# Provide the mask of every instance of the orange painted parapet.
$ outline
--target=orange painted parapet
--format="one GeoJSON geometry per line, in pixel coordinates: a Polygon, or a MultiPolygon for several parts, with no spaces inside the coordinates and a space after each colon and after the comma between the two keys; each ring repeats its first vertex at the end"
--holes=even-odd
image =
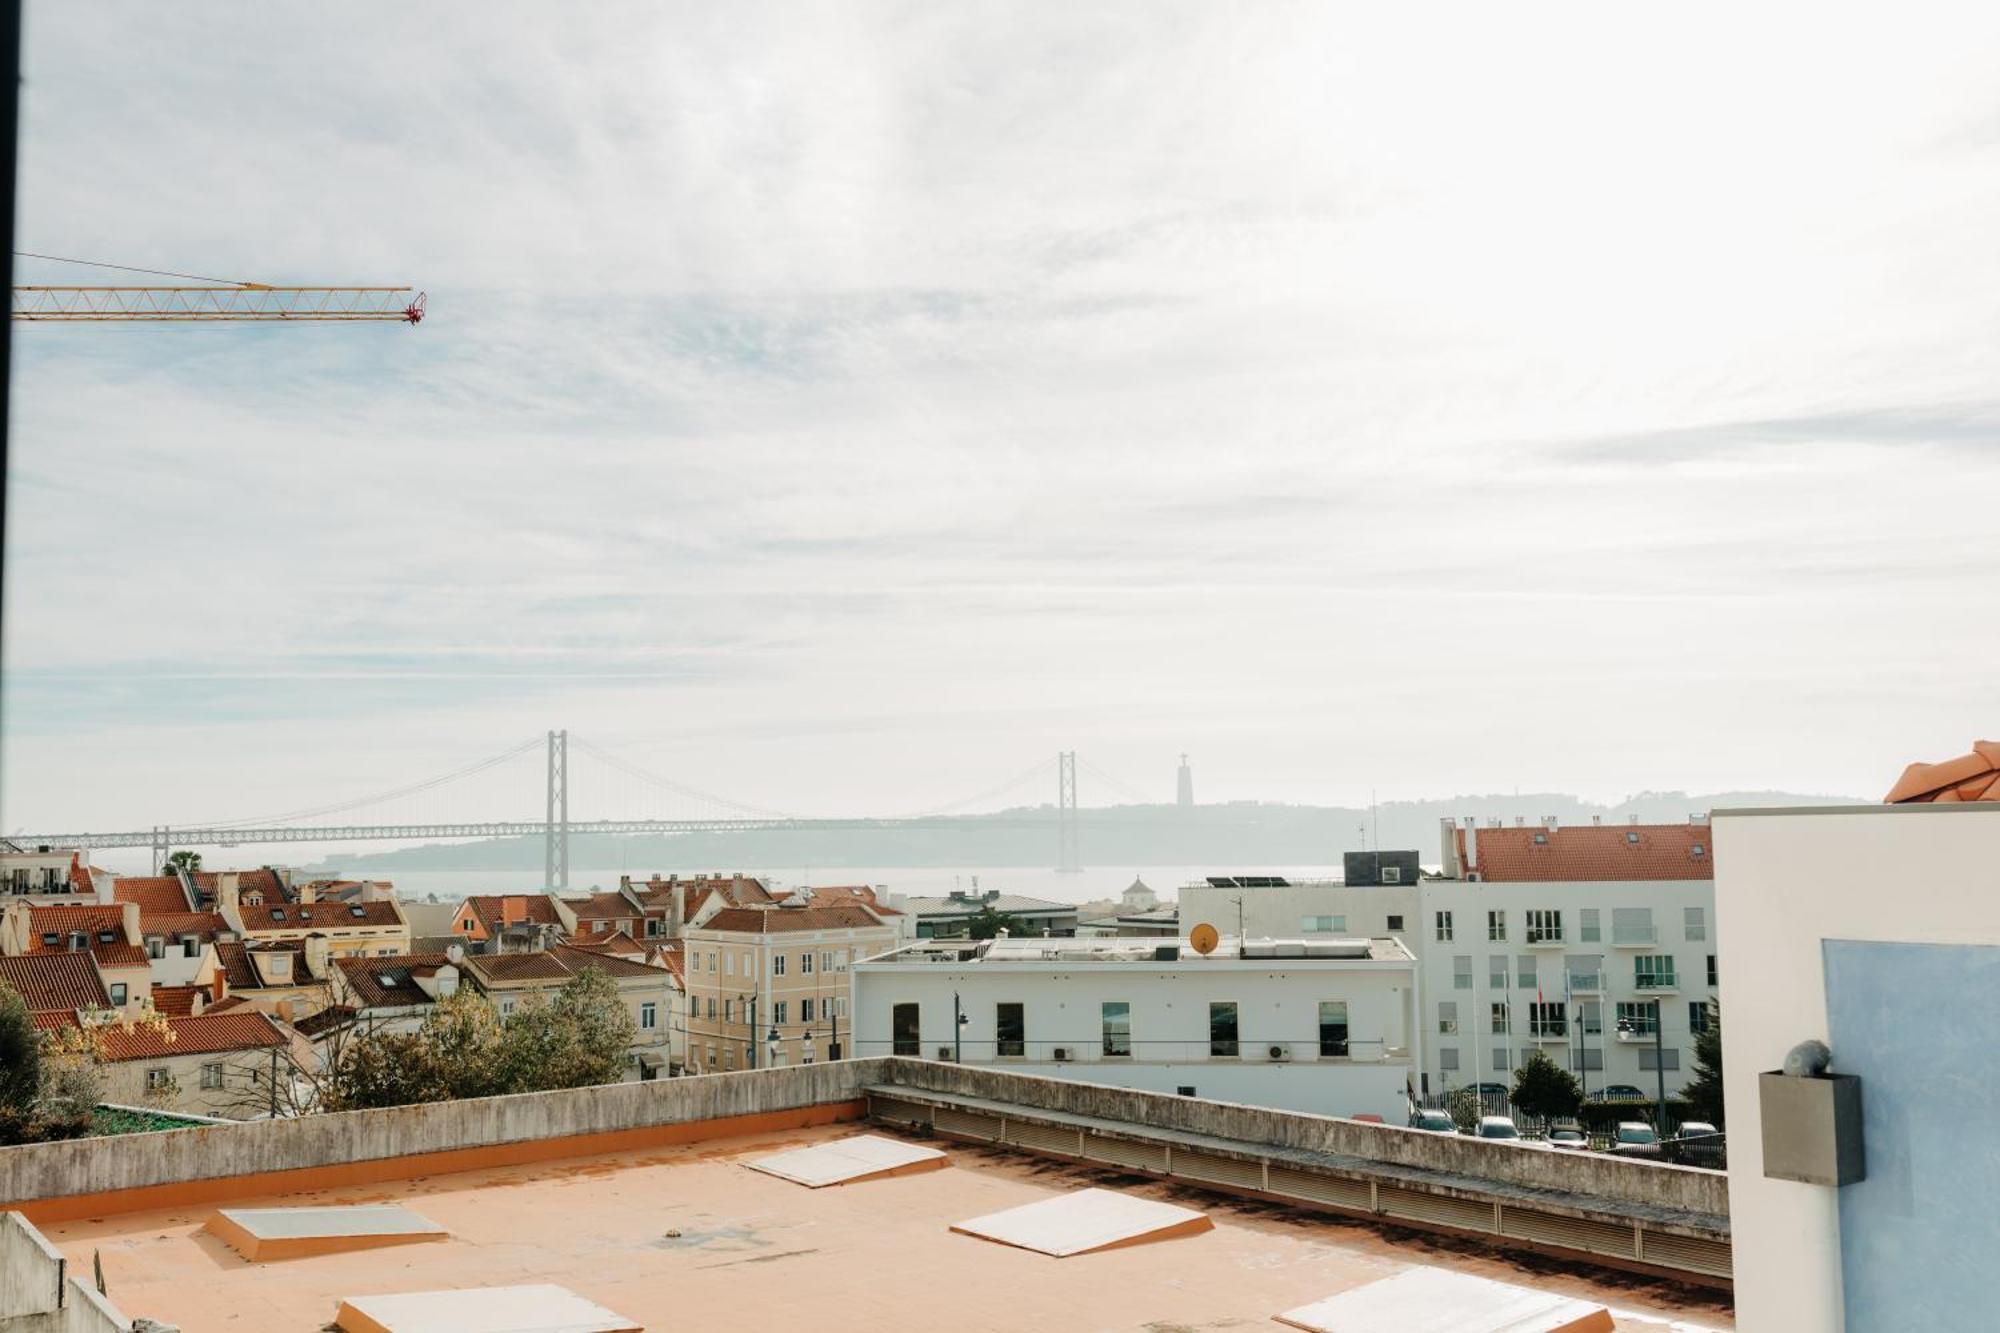
{"type": "Polygon", "coordinates": [[[1950,803],[1987,801],[2000,802],[2000,741],[1975,741],[1972,753],[1936,764],[1911,764],[1885,798],[1885,803],[1935,802],[1950,803]]]}

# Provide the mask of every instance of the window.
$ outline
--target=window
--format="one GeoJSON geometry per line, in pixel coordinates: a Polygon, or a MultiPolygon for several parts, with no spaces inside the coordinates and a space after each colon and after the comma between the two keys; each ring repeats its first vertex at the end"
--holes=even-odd
{"type": "Polygon", "coordinates": [[[224,1086],[223,1065],[219,1062],[203,1063],[200,1068],[199,1087],[204,1090],[219,1090],[224,1086]]]}
{"type": "Polygon", "coordinates": [[[716,997],[710,996],[707,1000],[707,1016],[710,1020],[714,1020],[717,1016],[716,1007],[716,997]]]}
{"type": "Polygon", "coordinates": [[[1706,940],[1705,909],[1700,906],[1684,907],[1684,920],[1685,938],[1690,942],[1706,940]]]}
{"type": "Polygon", "coordinates": [[[832,951],[822,951],[820,965],[822,972],[831,972],[835,970],[834,961],[834,955],[832,951]]]}
{"type": "Polygon", "coordinates": [[[1652,944],[1658,939],[1650,908],[1613,908],[1613,940],[1615,944],[1652,944]]]}
{"type": "Polygon", "coordinates": [[[722,1017],[724,1022],[733,1022],[733,1001],[726,998],[722,1002],[722,1017]]]}
{"type": "Polygon", "coordinates": [[[1489,1031],[1495,1034],[1505,1034],[1509,1032],[1509,1004],[1503,1001],[1490,1003],[1490,1024],[1489,1031]]]}
{"type": "Polygon", "coordinates": [[[1489,989],[1504,991],[1508,989],[1509,977],[1509,960],[1507,955],[1490,955],[1489,960],[1489,989]]]}
{"type": "Polygon", "coordinates": [[[1383,884],[1402,884],[1402,866],[1379,866],[1379,882],[1383,884]]]}
{"type": "Polygon", "coordinates": [[[1707,983],[1710,988],[1718,987],[1717,955],[1708,955],[1706,959],[1707,983]]]}
{"type": "Polygon", "coordinates": [[[165,1067],[156,1067],[147,1069],[145,1077],[145,1084],[147,1091],[152,1092],[161,1091],[168,1087],[172,1080],[169,1068],[165,1067]]]}
{"type": "Polygon", "coordinates": [[[1511,1067],[1510,1055],[1507,1046],[1496,1046],[1491,1053],[1491,1059],[1492,1069],[1496,1072],[1507,1072],[1511,1067]]]}
{"type": "Polygon", "coordinates": [[[1677,1071],[1679,1067],[1679,1050],[1672,1048],[1665,1048],[1658,1050],[1648,1046],[1642,1046],[1639,1050],[1639,1067],[1643,1072],[1668,1071],[1677,1071]]]}
{"type": "Polygon", "coordinates": [[[1347,928],[1345,915],[1315,915],[1302,917],[1300,927],[1302,934],[1331,934],[1345,932],[1347,928]]]}
{"type": "Polygon", "coordinates": [[[1688,1004],[1689,1028],[1692,1034],[1699,1035],[1709,1030],[1711,1019],[1710,1003],[1706,1001],[1693,1001],[1688,1004]]]}
{"type": "Polygon", "coordinates": [[[1640,837],[1637,831],[1628,831],[1626,834],[1626,843],[1635,845],[1639,843],[1640,837]]]}
{"type": "Polygon", "coordinates": [[[1388,915],[1387,920],[1387,931],[1396,932],[1404,930],[1404,917],[1400,915],[1388,915]]]}
{"type": "Polygon", "coordinates": [[[892,1053],[901,1056],[918,1056],[921,1050],[919,1016],[919,1006],[915,1003],[897,1003],[892,1010],[892,1053]]]}
{"type": "Polygon", "coordinates": [[[698,973],[702,970],[700,953],[696,951],[689,951],[687,955],[689,967],[689,971],[698,973]]]}
{"type": "Polygon", "coordinates": [[[1454,938],[1453,912],[1449,911],[1438,911],[1435,915],[1435,937],[1438,942],[1451,942],[1454,938]]]}
{"type": "Polygon", "coordinates": [[[832,1000],[833,1010],[833,1016],[837,1018],[844,1018],[847,1014],[847,1005],[845,997],[836,997],[832,1000]]]}
{"type": "Polygon", "coordinates": [[[1638,989],[1674,989],[1676,984],[1675,959],[1669,955],[1639,955],[1634,958],[1635,974],[1635,984],[1638,989]]]}
{"type": "Polygon", "coordinates": [[[781,953],[773,953],[773,976],[782,976],[786,975],[785,960],[785,955],[781,953]]]}
{"type": "Polygon", "coordinates": [[[1132,1045],[1129,1002],[1119,1001],[1104,1001],[1101,1006],[1101,1022],[1103,1054],[1108,1057],[1116,1056],[1129,1057],[1132,1053],[1132,1045]]]}
{"type": "Polygon", "coordinates": [[[645,934],[650,937],[656,937],[660,935],[662,923],[658,918],[647,918],[645,928],[645,934]]]}
{"type": "Polygon", "coordinates": [[[710,1070],[719,1069],[717,1046],[710,1044],[706,1046],[707,1066],[710,1070]]]}
{"type": "Polygon", "coordinates": [[[1318,1035],[1320,1058],[1346,1058],[1349,1052],[1348,1005],[1343,1001],[1320,1001],[1319,1006],[1318,1035]]]}
{"type": "Polygon", "coordinates": [[[287,917],[285,908],[273,906],[270,915],[274,921],[285,921],[287,917]]]}
{"type": "Polygon", "coordinates": [[[1532,909],[1527,912],[1526,939],[1528,944],[1561,943],[1564,938],[1560,910],[1532,909]]]}
{"type": "Polygon", "coordinates": [[[503,1017],[510,1016],[515,1012],[516,1005],[516,1001],[510,998],[502,1001],[500,1007],[500,1011],[503,1017]]]}
{"type": "Polygon", "coordinates": [[[1507,939],[1506,920],[1504,910],[1488,910],[1487,916],[1488,939],[1492,942],[1503,942],[1507,939]]]}
{"type": "Polygon", "coordinates": [[[802,974],[811,974],[814,970],[814,956],[812,952],[808,951],[801,954],[800,959],[800,969],[802,974]]]}
{"type": "Polygon", "coordinates": [[[1522,955],[1516,957],[1517,985],[1524,990],[1537,989],[1537,961],[1534,955],[1522,955]]]}
{"type": "Polygon", "coordinates": [[[1469,990],[1473,988],[1473,958],[1468,955],[1454,956],[1454,989],[1469,990]]]}
{"type": "MultiPolygon", "coordinates": [[[[723,963],[725,975],[734,975],[735,971],[735,955],[732,953],[723,955],[723,963]]],[[[749,973],[746,967],[746,975],[749,973]]]]}
{"type": "Polygon", "coordinates": [[[657,1006],[655,1002],[645,1002],[640,1005],[639,1026],[642,1030],[651,1030],[657,1027],[657,1006]]]}
{"type": "Polygon", "coordinates": [[[158,960],[165,957],[165,942],[163,937],[149,935],[146,939],[146,949],[149,958],[158,960]]]}
{"type": "Polygon", "coordinates": [[[1546,845],[1548,841],[1548,834],[1544,831],[1538,831],[1533,836],[1533,842],[1538,845],[1546,845]]]}
{"type": "Polygon", "coordinates": [[[1578,1006],[1581,1014],[1582,1031],[1588,1035],[1602,1034],[1602,1004],[1598,1001],[1586,1001],[1578,1006]]]}
{"type": "Polygon", "coordinates": [[[1580,941],[1585,942],[1597,942],[1601,941],[1600,909],[1592,908],[1580,909],[1580,941]]]}
{"type": "Polygon", "coordinates": [[[1452,1072],[1460,1070],[1459,1051],[1457,1047],[1440,1047],[1438,1051],[1440,1071],[1452,1072]]]}
{"type": "Polygon", "coordinates": [[[1458,1032],[1458,1015],[1456,1002],[1438,1002],[1438,1030],[1440,1034],[1452,1035],[1458,1032]]]}
{"type": "Polygon", "coordinates": [[[54,948],[59,944],[60,936],[57,932],[42,932],[41,937],[41,943],[44,948],[54,948]]]}
{"type": "Polygon", "coordinates": [[[1602,1047],[1581,1047],[1577,1053],[1580,1057],[1576,1066],[1579,1071],[1602,1071],[1604,1067],[1604,1052],[1602,1047]]]}
{"type": "Polygon", "coordinates": [[[1573,992],[1602,990],[1602,955],[1568,955],[1565,960],[1569,988],[1573,992]]]}
{"type": "Polygon", "coordinates": [[[1209,1007],[1210,1051],[1211,1057],[1235,1057],[1239,1055],[1239,1033],[1238,1004],[1234,1002],[1210,1002],[1209,1007]]]}
{"type": "Polygon", "coordinates": [[[1617,1029],[1621,1035],[1652,1035],[1658,1031],[1657,1010],[1653,1002],[1619,1002],[1616,1007],[1617,1029]]]}
{"type": "Polygon", "coordinates": [[[110,997],[114,1006],[122,1006],[127,1003],[128,988],[126,983],[114,983],[109,986],[110,997]]]}
{"type": "Polygon", "coordinates": [[[997,1054],[1002,1057],[1020,1057],[1025,1055],[1025,1028],[1024,1005],[1018,1002],[1003,1002],[996,1005],[996,1022],[997,1054]]]}
{"type": "Polygon", "coordinates": [[[789,1001],[779,1000],[772,1004],[772,1022],[775,1026],[789,1023],[789,1001]]]}
{"type": "Polygon", "coordinates": [[[1558,1037],[1567,1035],[1567,1014],[1563,1002],[1533,1002],[1530,1006],[1530,1035],[1536,1037],[1558,1037]]]}

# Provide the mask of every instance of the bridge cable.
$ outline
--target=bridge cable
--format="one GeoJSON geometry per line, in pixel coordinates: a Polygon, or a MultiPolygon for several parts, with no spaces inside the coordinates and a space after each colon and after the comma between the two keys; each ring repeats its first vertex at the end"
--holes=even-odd
{"type": "Polygon", "coordinates": [[[545,744],[545,737],[537,736],[508,750],[459,769],[407,786],[325,806],[304,808],[251,818],[170,825],[176,831],[197,832],[211,829],[271,826],[357,809],[425,791],[451,783],[497,766],[545,744]]]}
{"type": "Polygon", "coordinates": [[[569,744],[589,754],[632,778],[690,799],[720,806],[761,818],[791,820],[800,818],[794,814],[736,801],[674,781],[620,758],[572,733],[569,738],[569,744]]]}

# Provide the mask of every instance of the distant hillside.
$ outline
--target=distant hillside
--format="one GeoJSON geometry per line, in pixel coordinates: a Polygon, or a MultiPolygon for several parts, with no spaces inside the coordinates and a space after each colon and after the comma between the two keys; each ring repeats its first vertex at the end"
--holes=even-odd
{"type": "MultiPolygon", "coordinates": [[[[1383,804],[1378,810],[1242,802],[1180,809],[1169,805],[1087,808],[1079,813],[1083,860],[1137,866],[1320,864],[1366,846],[1414,848],[1428,864],[1440,858],[1440,820],[1446,817],[1536,821],[1552,814],[1561,822],[1680,822],[1717,808],[1824,804],[1867,804],[1858,798],[1773,792],[1740,792],[1700,795],[1649,791],[1615,805],[1598,805],[1569,794],[1483,795],[1383,804]]],[[[894,829],[707,833],[665,836],[572,835],[570,864],[580,867],[639,865],[661,872],[808,864],[819,868],[911,866],[1050,866],[1056,855],[1053,806],[1043,805],[985,815],[942,817],[894,829]]],[[[533,837],[423,846],[338,858],[342,871],[530,869],[542,865],[542,841],[533,837]]]]}

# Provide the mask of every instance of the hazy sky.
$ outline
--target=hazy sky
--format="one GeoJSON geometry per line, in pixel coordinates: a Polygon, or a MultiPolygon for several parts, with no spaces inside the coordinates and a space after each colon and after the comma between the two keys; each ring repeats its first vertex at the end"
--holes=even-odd
{"type": "MultiPolygon", "coordinates": [[[[991,786],[1064,748],[1164,800],[1185,749],[1203,797],[1348,801],[1486,791],[1782,788],[1876,796],[1911,758],[1943,758],[2000,729],[2000,240],[2000,10],[1752,7],[1212,5],[44,4],[28,15],[19,247],[265,282],[411,282],[431,294],[422,327],[17,326],[3,828],[102,828],[277,813],[426,777],[561,726],[693,786],[803,813],[925,809],[991,786]]],[[[538,760],[524,755],[450,812],[519,816],[539,809],[538,760]]],[[[580,776],[576,816],[638,814],[639,794],[580,776]]],[[[94,280],[30,261],[19,281],[94,280]]]]}

